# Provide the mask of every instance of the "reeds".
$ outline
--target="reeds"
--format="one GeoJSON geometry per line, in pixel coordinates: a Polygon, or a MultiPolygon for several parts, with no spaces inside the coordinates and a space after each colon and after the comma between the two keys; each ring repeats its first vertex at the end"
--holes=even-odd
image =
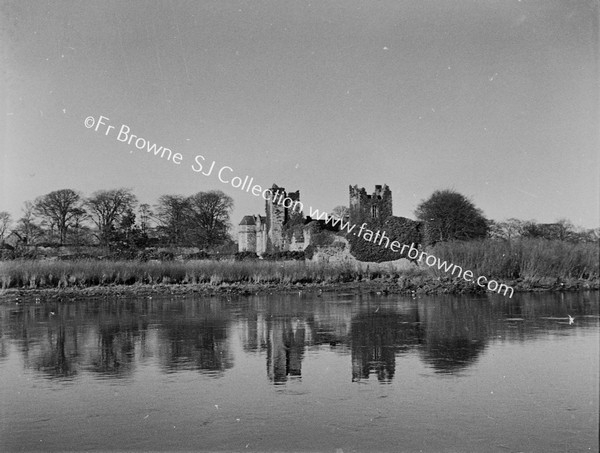
{"type": "MultiPolygon", "coordinates": [[[[428,252],[441,259],[459,266],[464,270],[471,270],[476,275],[486,275],[498,279],[514,279],[518,278],[533,279],[542,277],[561,278],[593,279],[599,277],[599,251],[597,243],[570,243],[565,241],[538,239],[521,239],[510,242],[490,239],[476,241],[440,243],[430,248],[428,252]]],[[[437,275],[445,275],[444,271],[435,266],[430,269],[437,275]]]]}
{"type": "MultiPolygon", "coordinates": [[[[15,288],[42,288],[87,287],[101,285],[166,284],[201,284],[217,286],[225,284],[249,283],[270,285],[325,284],[381,279],[390,279],[399,282],[428,280],[432,277],[450,276],[436,266],[430,268],[426,266],[396,270],[388,263],[334,263],[303,261],[223,261],[201,260],[179,261],[117,261],[90,259],[69,260],[17,260],[0,262],[0,280],[2,289],[15,288]]],[[[599,256],[598,245],[593,243],[572,244],[567,242],[538,239],[526,239],[510,242],[487,239],[478,241],[441,243],[429,248],[427,252],[441,259],[461,267],[463,271],[471,270],[475,276],[482,275],[498,280],[554,278],[599,279],[599,256]]]]}
{"type": "Polygon", "coordinates": [[[270,261],[218,261],[204,260],[151,262],[131,261],[115,261],[84,259],[71,261],[42,261],[20,260],[0,262],[0,279],[3,289],[13,288],[86,287],[100,285],[165,284],[204,284],[215,285],[239,283],[271,284],[322,283],[334,283],[365,279],[371,279],[382,276],[393,276],[392,271],[384,265],[373,266],[365,270],[360,266],[352,264],[303,262],[297,261],[274,262],[270,261]]]}

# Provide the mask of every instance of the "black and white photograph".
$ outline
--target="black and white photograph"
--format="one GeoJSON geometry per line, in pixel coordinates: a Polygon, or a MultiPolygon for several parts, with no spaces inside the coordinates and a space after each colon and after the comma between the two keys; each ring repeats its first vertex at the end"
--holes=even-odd
{"type": "Polygon", "coordinates": [[[599,451],[600,365],[600,3],[596,0],[0,0],[1,79],[0,164],[0,452],[397,452],[566,453],[599,451]]]}

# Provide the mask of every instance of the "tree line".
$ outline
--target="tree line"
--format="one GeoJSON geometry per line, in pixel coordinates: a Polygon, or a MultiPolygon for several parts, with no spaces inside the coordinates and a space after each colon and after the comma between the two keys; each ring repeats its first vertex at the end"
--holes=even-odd
{"type": "Polygon", "coordinates": [[[140,204],[130,188],[95,191],[90,197],[84,197],[80,192],[70,189],[53,191],[24,204],[22,217],[15,222],[7,211],[0,212],[0,244],[12,233],[22,245],[90,245],[143,247],[157,245],[194,246],[206,251],[232,242],[229,232],[231,227],[230,218],[233,207],[233,199],[221,191],[199,192],[190,196],[176,195],[161,195],[154,207],[144,203],[140,204]]]}
{"type": "MultiPolygon", "coordinates": [[[[158,245],[196,247],[208,251],[224,246],[230,246],[235,242],[229,235],[231,227],[230,218],[233,207],[233,199],[221,191],[216,190],[197,193],[189,196],[177,195],[161,195],[154,206],[139,203],[131,189],[121,188],[95,192],[87,198],[71,188],[54,191],[24,203],[23,216],[14,223],[9,212],[0,211],[0,244],[13,233],[22,245],[96,245],[141,248],[158,245]]],[[[454,190],[438,190],[416,207],[415,214],[417,219],[427,225],[428,243],[487,238],[509,240],[520,238],[540,238],[573,242],[597,242],[600,237],[600,229],[587,229],[575,227],[568,219],[559,219],[555,223],[545,224],[512,218],[499,222],[485,218],[482,211],[468,198],[454,190]]],[[[341,218],[348,218],[348,207],[339,206],[334,208],[332,214],[341,218]]]]}

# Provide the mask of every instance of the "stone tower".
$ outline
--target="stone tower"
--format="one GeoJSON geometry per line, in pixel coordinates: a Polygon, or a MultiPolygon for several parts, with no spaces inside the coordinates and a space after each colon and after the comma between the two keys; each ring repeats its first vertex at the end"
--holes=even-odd
{"type": "Polygon", "coordinates": [[[266,201],[265,212],[266,210],[266,224],[268,235],[269,250],[284,250],[285,244],[283,234],[283,226],[295,216],[302,216],[302,212],[298,212],[297,207],[301,206],[300,201],[300,191],[286,193],[285,189],[274,184],[270,190],[271,194],[270,199],[266,201]]]}
{"type": "Polygon", "coordinates": [[[255,221],[254,216],[250,215],[243,216],[243,218],[238,227],[238,252],[245,252],[249,251],[254,252],[256,251],[256,225],[255,221]]]}
{"type": "Polygon", "coordinates": [[[264,254],[266,250],[267,235],[266,232],[266,220],[264,216],[256,215],[248,215],[243,218],[238,227],[238,252],[254,252],[260,255],[264,254]]]}
{"type": "Polygon", "coordinates": [[[359,188],[357,185],[353,186],[349,186],[349,211],[350,219],[351,223],[370,222],[374,221],[378,223],[383,223],[387,218],[392,216],[392,193],[388,186],[384,185],[375,185],[375,191],[371,194],[367,194],[365,188],[359,188]]]}

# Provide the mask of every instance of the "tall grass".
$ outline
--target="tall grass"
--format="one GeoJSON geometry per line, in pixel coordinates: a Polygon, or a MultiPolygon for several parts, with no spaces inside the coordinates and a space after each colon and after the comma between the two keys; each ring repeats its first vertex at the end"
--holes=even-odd
{"type": "Polygon", "coordinates": [[[372,267],[366,270],[357,265],[345,263],[333,264],[296,261],[284,262],[260,261],[219,261],[199,260],[182,262],[172,261],[161,262],[115,261],[85,259],[72,261],[42,261],[20,260],[0,262],[0,280],[3,288],[84,287],[99,285],[164,284],[207,284],[216,285],[237,283],[278,284],[317,283],[333,283],[364,279],[370,279],[382,276],[393,276],[392,271],[384,265],[372,267]]]}
{"type": "MultiPolygon", "coordinates": [[[[448,276],[446,272],[435,267],[424,269],[415,268],[398,271],[387,263],[332,263],[301,261],[217,261],[203,260],[150,262],[134,261],[114,261],[89,259],[71,261],[29,260],[0,261],[0,280],[2,288],[43,288],[86,287],[100,285],[163,284],[203,284],[216,285],[239,283],[270,284],[334,283],[382,278],[414,278],[427,279],[427,275],[448,276]]],[[[475,276],[482,275],[497,279],[516,279],[563,278],[596,279],[600,276],[598,244],[577,244],[539,239],[527,239],[509,242],[488,239],[479,241],[440,243],[426,251],[430,254],[473,272],[475,276]]]]}
{"type": "MultiPolygon", "coordinates": [[[[461,267],[465,270],[471,270],[476,275],[486,275],[494,278],[511,279],[520,278],[533,279],[542,277],[591,279],[598,278],[600,263],[598,244],[592,243],[580,243],[576,244],[563,241],[539,239],[520,239],[512,242],[488,239],[478,241],[438,243],[427,252],[441,259],[450,262],[461,267]]],[[[438,276],[446,273],[442,270],[438,270],[437,266],[430,269],[438,276]]]]}

